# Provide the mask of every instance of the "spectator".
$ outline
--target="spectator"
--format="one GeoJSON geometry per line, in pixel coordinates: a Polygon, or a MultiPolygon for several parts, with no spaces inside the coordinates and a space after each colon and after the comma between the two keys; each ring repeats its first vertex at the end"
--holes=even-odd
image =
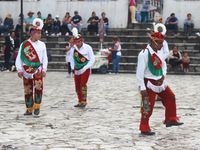
{"type": "MultiPolygon", "coordinates": [[[[106,15],[105,12],[102,12],[101,16],[102,16],[104,24],[104,36],[108,35],[106,33],[106,31],[109,27],[108,18],[104,15],[106,15]]],[[[102,19],[100,19],[98,25],[99,23],[98,27],[97,34],[98,37],[99,35],[99,31],[100,20],[102,19]]]]}
{"type": "Polygon", "coordinates": [[[45,32],[48,37],[48,30],[51,29],[53,24],[54,24],[54,20],[52,19],[52,15],[50,14],[49,13],[46,19],[45,18],[44,26],[45,32]]]}
{"type": "Polygon", "coordinates": [[[4,19],[4,23],[2,33],[3,36],[4,34],[4,30],[5,28],[8,34],[9,36],[10,34],[10,29],[14,28],[13,27],[13,21],[12,17],[10,13],[8,13],[7,15],[6,13],[6,18],[4,19]]]}
{"type": "Polygon", "coordinates": [[[183,65],[184,72],[188,72],[189,71],[189,67],[190,59],[187,52],[184,52],[183,59],[182,57],[183,65]]]}
{"type": "Polygon", "coordinates": [[[174,30],[174,36],[177,36],[178,28],[178,20],[176,16],[175,18],[175,13],[171,13],[170,17],[167,18],[165,22],[165,27],[166,25],[167,30],[174,30]]]}
{"type": "Polygon", "coordinates": [[[143,2],[142,9],[141,14],[142,12],[141,22],[145,22],[145,15],[146,17],[146,22],[149,22],[149,12],[150,4],[150,0],[142,0],[143,2]]]}
{"type": "Polygon", "coordinates": [[[38,18],[39,18],[44,22],[45,22],[45,18],[42,14],[41,16],[41,12],[39,10],[37,13],[38,18]]]}
{"type": "Polygon", "coordinates": [[[90,25],[88,25],[88,31],[87,35],[89,35],[92,30],[94,30],[94,35],[96,36],[97,31],[98,27],[99,17],[95,15],[97,14],[94,12],[92,12],[92,17],[89,18],[87,22],[88,23],[90,23],[90,25]]]}
{"type": "Polygon", "coordinates": [[[184,28],[185,36],[187,36],[191,35],[191,31],[194,26],[194,22],[191,18],[191,14],[189,14],[191,13],[187,14],[187,19],[184,20],[184,28]]]}
{"type": "Polygon", "coordinates": [[[55,29],[57,30],[56,35],[58,35],[60,27],[60,23],[59,16],[58,14],[55,18],[56,18],[56,22],[55,20],[54,23],[52,27],[52,36],[55,36],[54,28],[55,29]]]}
{"type": "Polygon", "coordinates": [[[69,12],[68,11],[62,21],[63,24],[62,25],[60,28],[60,32],[61,31],[59,34],[60,36],[64,29],[66,29],[67,30],[66,35],[67,37],[69,35],[70,29],[69,31],[68,26],[71,22],[71,18],[72,19],[69,12]]]}
{"type": "Polygon", "coordinates": [[[115,45],[111,48],[109,48],[109,52],[110,50],[112,54],[113,66],[113,68],[111,74],[113,74],[118,73],[119,69],[119,60],[121,56],[121,46],[119,42],[118,41],[118,37],[113,37],[112,41],[114,44],[115,45]]]}
{"type": "MultiPolygon", "coordinates": [[[[22,15],[20,13],[18,20],[18,24],[16,25],[15,34],[17,33],[20,28],[21,30],[21,17],[22,15]]],[[[25,34],[26,30],[26,22],[25,24],[26,20],[27,19],[25,19],[23,14],[23,31],[25,34]]]]}
{"type": "MultiPolygon", "coordinates": [[[[71,57],[73,56],[69,56],[74,53],[71,51],[75,50],[73,49],[74,43],[73,37],[72,36],[69,40],[69,44],[70,45],[66,46],[67,53],[66,51],[66,61],[68,64],[68,74],[67,78],[70,78],[71,77],[71,69],[73,73],[73,70],[71,68],[71,57]]],[[[73,75],[74,77],[74,74],[73,75]]]]}
{"type": "Polygon", "coordinates": [[[27,15],[30,16],[26,18],[26,30],[28,30],[28,34],[30,30],[33,24],[32,24],[34,19],[36,18],[33,16],[34,12],[30,11],[29,11],[27,15]]]}
{"type": "Polygon", "coordinates": [[[68,29],[69,27],[70,32],[72,32],[72,30],[75,26],[77,28],[79,33],[81,32],[82,28],[82,18],[78,13],[78,11],[74,11],[75,16],[73,18],[72,16],[71,24],[68,24],[68,29]]]}
{"type": "Polygon", "coordinates": [[[169,57],[169,65],[168,70],[169,72],[170,68],[175,67],[173,66],[180,65],[181,67],[182,72],[183,70],[182,57],[180,52],[177,51],[177,46],[174,46],[173,50],[170,51],[169,55],[168,59],[169,57]]]}
{"type": "Polygon", "coordinates": [[[2,18],[0,16],[0,32],[2,36],[3,34],[3,30],[4,28],[2,24],[2,18]]]}
{"type": "Polygon", "coordinates": [[[129,9],[131,13],[131,22],[134,23],[138,23],[135,18],[136,14],[136,4],[135,0],[129,0],[129,9]]]}
{"type": "Polygon", "coordinates": [[[12,62],[9,62],[11,55],[14,55],[14,40],[15,34],[13,30],[10,35],[11,36],[6,36],[5,39],[5,41],[2,52],[1,51],[0,59],[2,56],[4,52],[4,57],[5,61],[6,69],[11,69],[12,65],[12,62]]]}

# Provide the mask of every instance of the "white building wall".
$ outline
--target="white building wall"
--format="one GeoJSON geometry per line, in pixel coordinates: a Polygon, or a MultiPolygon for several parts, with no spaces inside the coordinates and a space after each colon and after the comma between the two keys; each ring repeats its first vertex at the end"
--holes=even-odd
{"type": "MultiPolygon", "coordinates": [[[[128,2],[127,0],[107,1],[74,1],[70,2],[55,0],[41,0],[36,2],[34,1],[25,1],[23,2],[24,6],[23,12],[26,19],[27,15],[27,14],[30,10],[34,12],[35,12],[34,17],[37,17],[37,12],[40,10],[45,19],[50,12],[54,18],[57,15],[61,16],[60,17],[60,21],[65,16],[66,12],[70,12],[70,16],[74,16],[74,11],[76,10],[78,11],[80,16],[82,16],[83,22],[83,27],[86,28],[88,24],[87,25],[87,20],[91,17],[92,11],[95,11],[97,16],[101,19],[101,13],[104,12],[106,13],[106,16],[109,20],[109,24],[110,28],[125,28],[127,27],[128,17],[128,2]]],[[[17,23],[18,17],[20,13],[21,7],[20,0],[16,1],[1,1],[0,4],[0,15],[3,20],[4,20],[5,16],[6,15],[4,14],[11,13],[15,24],[17,23]]]]}
{"type": "Polygon", "coordinates": [[[194,1],[188,0],[164,0],[163,17],[163,24],[166,20],[168,16],[169,17],[171,13],[175,13],[175,15],[178,19],[179,21],[178,26],[181,28],[183,28],[183,24],[184,20],[185,19],[187,18],[187,14],[190,13],[192,14],[192,19],[194,20],[194,24],[195,24],[194,28],[200,28],[200,23],[199,25],[200,19],[199,15],[200,5],[200,0],[192,0],[194,1]]]}

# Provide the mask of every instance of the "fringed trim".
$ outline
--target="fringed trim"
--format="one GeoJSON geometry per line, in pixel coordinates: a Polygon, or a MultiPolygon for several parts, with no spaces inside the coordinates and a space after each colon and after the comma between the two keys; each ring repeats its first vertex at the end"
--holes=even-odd
{"type": "Polygon", "coordinates": [[[41,108],[41,104],[38,104],[34,103],[33,108],[36,109],[40,109],[41,108]]]}
{"type": "Polygon", "coordinates": [[[174,117],[170,117],[169,119],[165,119],[163,122],[164,125],[166,122],[166,120],[168,120],[167,123],[171,122],[172,121],[179,121],[179,117],[178,116],[174,117]]]}
{"type": "Polygon", "coordinates": [[[27,79],[33,79],[33,75],[39,72],[37,71],[40,71],[41,73],[42,67],[41,66],[33,73],[27,73],[24,69],[23,67],[23,76],[27,79]]]}
{"type": "Polygon", "coordinates": [[[28,113],[33,113],[33,110],[35,109],[31,108],[26,108],[26,111],[30,112],[28,113]]]}
{"type": "Polygon", "coordinates": [[[150,129],[149,125],[141,125],[140,123],[140,129],[138,130],[145,132],[149,132],[150,130],[150,129]]]}
{"type": "Polygon", "coordinates": [[[87,105],[87,102],[85,101],[80,102],[83,103],[85,105],[87,105]]]}
{"type": "Polygon", "coordinates": [[[163,84],[160,86],[153,85],[149,80],[147,83],[147,87],[153,91],[157,93],[159,93],[163,91],[167,88],[168,85],[166,81],[163,81],[163,84]]]}

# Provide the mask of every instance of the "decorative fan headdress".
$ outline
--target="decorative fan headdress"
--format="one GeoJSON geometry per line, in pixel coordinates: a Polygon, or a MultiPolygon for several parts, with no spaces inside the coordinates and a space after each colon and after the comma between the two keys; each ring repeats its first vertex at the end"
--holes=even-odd
{"type": "Polygon", "coordinates": [[[78,31],[77,28],[74,28],[72,29],[73,39],[76,40],[82,39],[82,37],[79,33],[78,35],[78,31]]]}
{"type": "Polygon", "coordinates": [[[41,31],[43,27],[43,21],[41,19],[37,18],[33,20],[33,27],[32,25],[31,29],[39,31],[41,31]]]}

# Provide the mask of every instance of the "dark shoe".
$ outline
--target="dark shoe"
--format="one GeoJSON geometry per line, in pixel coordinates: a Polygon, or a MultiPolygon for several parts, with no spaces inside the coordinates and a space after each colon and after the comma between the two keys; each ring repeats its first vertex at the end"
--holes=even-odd
{"type": "Polygon", "coordinates": [[[28,110],[23,114],[26,115],[31,115],[33,114],[28,111],[28,110]]]}
{"type": "Polygon", "coordinates": [[[81,103],[79,107],[84,107],[87,106],[83,103],[81,103]]]}
{"type": "Polygon", "coordinates": [[[184,124],[183,122],[178,122],[174,120],[175,121],[170,121],[169,123],[169,119],[165,121],[166,127],[177,126],[184,124]]]}
{"type": "Polygon", "coordinates": [[[40,111],[40,109],[35,109],[34,112],[35,115],[39,115],[40,111]]]}
{"type": "Polygon", "coordinates": [[[75,107],[80,107],[80,105],[78,104],[76,105],[73,106],[75,107]]]}
{"type": "Polygon", "coordinates": [[[154,135],[155,133],[156,132],[152,132],[151,130],[148,132],[141,131],[141,134],[148,135],[154,135]]]}
{"type": "Polygon", "coordinates": [[[161,98],[159,97],[154,101],[161,101],[161,98]]]}

